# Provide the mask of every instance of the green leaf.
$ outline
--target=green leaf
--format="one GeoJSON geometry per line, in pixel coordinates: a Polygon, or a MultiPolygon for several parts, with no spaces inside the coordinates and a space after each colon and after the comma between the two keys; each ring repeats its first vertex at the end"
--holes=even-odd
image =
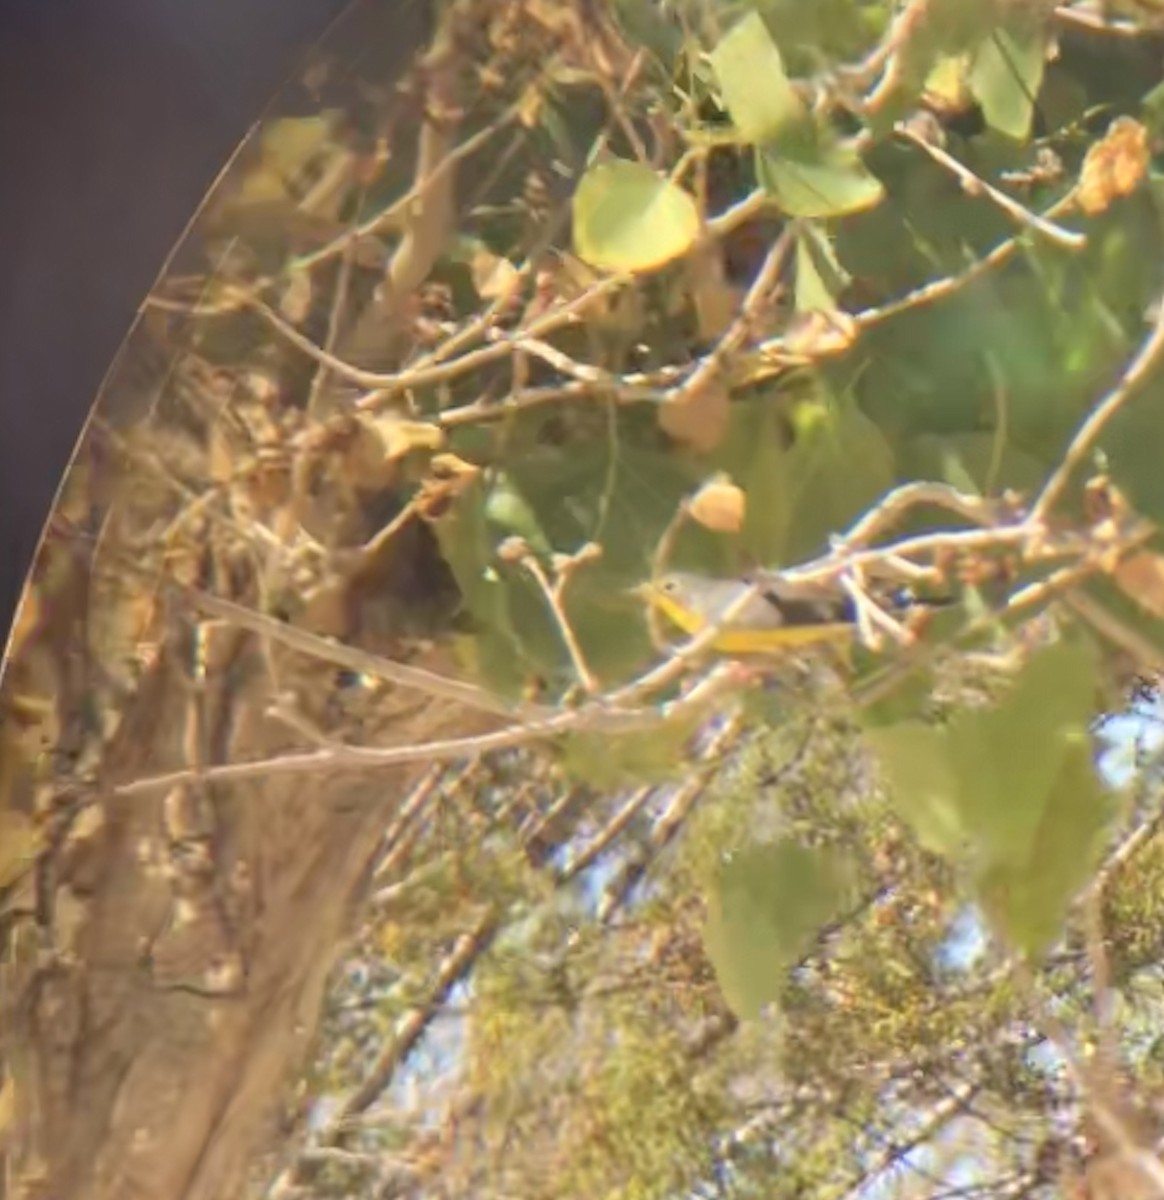
{"type": "Polygon", "coordinates": [[[880,757],[891,781],[894,806],[928,848],[954,859],[967,856],[985,867],[1026,862],[1043,821],[1052,787],[1094,713],[1097,680],[1094,651],[1084,642],[1062,642],[1041,651],[1028,662],[1012,690],[993,708],[963,712],[945,728],[934,728],[915,720],[866,731],[868,739],[880,757]]]}
{"type": "Polygon", "coordinates": [[[696,203],[688,193],[643,163],[615,159],[593,164],[583,176],[573,198],[573,233],[575,250],[582,259],[601,269],[632,272],[653,270],[687,253],[699,235],[700,222],[696,203]]]}
{"type": "Polygon", "coordinates": [[[787,77],[779,51],[759,13],[751,12],[725,35],[709,56],[725,106],[737,130],[748,143],[756,143],[772,139],[786,126],[803,118],[805,109],[787,77]]]}
{"type": "Polygon", "coordinates": [[[842,910],[849,890],[845,863],[834,853],[806,848],[790,841],[753,845],[737,853],[723,866],[710,898],[705,933],[705,945],[728,1003],[740,1019],[752,1019],[779,996],[787,970],[807,951],[817,933],[842,910]]]}
{"type": "Polygon", "coordinates": [[[810,380],[811,390],[806,398],[783,381],[760,396],[732,404],[728,433],[712,460],[713,469],[726,473],[747,495],[746,515],[739,546],[748,560],[761,565],[792,564],[823,548],[830,534],[841,529],[893,486],[895,479],[893,453],[879,430],[849,399],[834,400],[817,380],[810,380]]]}
{"type": "MultiPolygon", "coordinates": [[[[592,540],[602,546],[602,557],[574,572],[564,598],[565,615],[590,667],[603,682],[630,677],[653,655],[640,604],[627,590],[643,580],[660,536],[705,469],[675,455],[598,438],[560,448],[522,445],[520,422],[507,431],[510,444],[519,448],[487,484],[479,480],[459,496],[454,507],[435,524],[442,552],[451,566],[473,624],[471,665],[493,686],[511,695],[534,676],[552,688],[572,682],[573,672],[561,635],[544,597],[522,567],[498,561],[497,546],[513,533],[524,537],[539,555],[573,552],[592,540]]],[[[682,552],[697,551],[700,569],[724,570],[722,538],[694,528],[680,538],[682,552]]]]}
{"type": "Polygon", "coordinates": [[[1101,786],[1093,765],[1092,749],[1085,734],[1070,740],[1060,764],[1027,857],[1021,862],[1001,864],[986,871],[978,882],[981,905],[1002,933],[1019,949],[1033,956],[1046,950],[1058,939],[1069,904],[1087,883],[1098,861],[1107,827],[1114,814],[1113,796],[1101,786]]]}
{"type": "Polygon", "coordinates": [[[865,166],[856,150],[827,136],[815,135],[788,139],[758,147],[756,154],[756,168],[759,181],[788,216],[828,217],[857,212],[877,204],[884,198],[884,188],[880,182],[865,166]]]}
{"type": "Polygon", "coordinates": [[[785,430],[780,413],[777,388],[771,394],[732,404],[727,435],[713,459],[714,468],[725,472],[746,494],[744,525],[740,537],[740,547],[749,559],[765,566],[779,561],[786,543],[790,516],[786,469],[785,430]]]}
{"type": "Polygon", "coordinates": [[[835,251],[826,234],[817,226],[806,223],[798,231],[797,244],[795,307],[797,312],[830,311],[836,308],[836,298],[849,283],[850,278],[836,257],[835,251]]]}
{"type": "Polygon", "coordinates": [[[1157,364],[1146,381],[1127,401],[1101,433],[1098,443],[1107,460],[1107,465],[1114,481],[1141,514],[1158,522],[1164,521],[1164,472],[1161,468],[1160,450],[1164,436],[1164,374],[1157,364]]]}
{"type": "Polygon", "coordinates": [[[614,790],[622,787],[649,784],[660,784],[690,770],[688,751],[691,739],[707,715],[694,712],[681,720],[669,721],[653,728],[616,737],[584,732],[568,734],[559,741],[562,748],[561,765],[568,775],[591,788],[602,790],[614,790]]]}
{"type": "Polygon", "coordinates": [[[1085,642],[1060,643],[1039,652],[1025,666],[1017,683],[996,707],[962,714],[950,727],[951,764],[960,783],[962,820],[973,839],[979,854],[988,862],[1026,861],[1051,789],[1072,740],[1085,730],[1094,713],[1096,666],[1093,652],[1085,642]]]}
{"type": "Polygon", "coordinates": [[[944,435],[921,435],[911,440],[903,450],[902,471],[908,477],[941,480],[964,491],[985,495],[996,495],[1008,488],[1023,492],[1034,491],[1044,482],[1047,472],[1045,466],[1032,456],[1002,441],[1002,431],[990,433],[967,433],[944,435]]]}
{"type": "Polygon", "coordinates": [[[1136,667],[1147,673],[1164,672],[1164,622],[1122,590],[1112,578],[1097,574],[1080,585],[1081,591],[1103,610],[1104,616],[1116,626],[1130,632],[1139,644],[1136,667]]]}
{"type": "Polygon", "coordinates": [[[533,551],[539,555],[548,556],[553,550],[534,510],[507,474],[500,473],[490,487],[485,504],[485,517],[491,524],[498,527],[503,537],[516,536],[525,540],[533,551]]]}
{"type": "Polygon", "coordinates": [[[639,0],[612,0],[612,9],[630,44],[649,50],[670,73],[684,46],[684,32],[680,23],[674,20],[671,13],[656,5],[643,3],[639,0]]]}
{"type": "Polygon", "coordinates": [[[796,431],[792,446],[786,455],[788,524],[780,561],[794,563],[823,548],[831,534],[842,529],[893,486],[896,480],[893,451],[878,427],[848,397],[803,405],[795,411],[796,431]]]}
{"type": "Polygon", "coordinates": [[[525,682],[529,668],[511,614],[511,590],[506,580],[497,574],[494,550],[495,540],[485,518],[486,493],[479,480],[460,496],[453,508],[434,523],[443,557],[452,570],[462,597],[462,608],[473,620],[477,636],[462,644],[478,675],[491,686],[504,694],[516,694],[525,682]]]}
{"type": "Polygon", "coordinates": [[[898,814],[914,831],[920,843],[930,851],[956,861],[966,850],[968,843],[961,817],[959,784],[951,763],[948,731],[911,719],[884,728],[867,730],[866,736],[889,778],[891,803],[898,814]]]}
{"type": "Polygon", "coordinates": [[[968,76],[970,89],[981,106],[987,125],[1010,137],[1024,141],[1029,135],[1035,100],[1042,83],[1046,53],[1046,33],[1041,23],[1024,20],[995,30],[982,41],[975,54],[968,76]]]}

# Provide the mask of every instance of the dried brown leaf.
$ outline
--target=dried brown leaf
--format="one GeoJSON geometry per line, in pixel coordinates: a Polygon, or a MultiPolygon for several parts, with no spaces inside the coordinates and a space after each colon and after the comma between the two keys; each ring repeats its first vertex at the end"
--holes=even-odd
{"type": "Polygon", "coordinates": [[[680,389],[658,409],[658,422],[661,428],[672,437],[699,452],[708,454],[720,444],[727,431],[730,418],[730,398],[726,389],[718,381],[712,380],[698,386],[680,389]]]}
{"type": "Polygon", "coordinates": [[[713,532],[726,533],[737,533],[742,529],[746,511],[746,498],[744,492],[724,476],[705,483],[690,503],[688,511],[694,520],[713,532]]]}
{"type": "Polygon", "coordinates": [[[1107,209],[1114,200],[1130,195],[1140,184],[1147,172],[1151,153],[1147,129],[1132,117],[1122,116],[1114,121],[1101,141],[1090,147],[1082,165],[1076,197],[1080,208],[1089,215],[1095,215],[1107,209]]]}
{"type": "Polygon", "coordinates": [[[1114,580],[1124,593],[1152,615],[1164,619],[1164,556],[1150,551],[1145,551],[1128,557],[1119,562],[1113,572],[1114,580]]]}
{"type": "Polygon", "coordinates": [[[696,315],[698,337],[707,342],[718,340],[730,326],[741,306],[744,291],[728,283],[723,246],[717,242],[704,242],[693,251],[687,261],[687,275],[689,288],[696,315]]]}

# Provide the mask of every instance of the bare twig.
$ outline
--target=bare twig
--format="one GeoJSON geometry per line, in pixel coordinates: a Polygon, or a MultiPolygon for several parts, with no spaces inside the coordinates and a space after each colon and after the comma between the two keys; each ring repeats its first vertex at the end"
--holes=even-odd
{"type": "Polygon", "coordinates": [[[757,329],[763,309],[770,301],[795,237],[795,223],[790,223],[771,246],[744,299],[739,312],[710,354],[706,355],[684,382],[676,387],[667,402],[679,403],[713,385],[725,372],[729,359],[744,346],[757,329]]]}
{"type": "Polygon", "coordinates": [[[498,548],[498,557],[519,562],[535,581],[550,610],[579,682],[587,693],[592,696],[598,693],[600,685],[586,662],[575,633],[564,608],[565,589],[569,584],[574,568],[595,558],[600,551],[596,545],[590,544],[573,556],[560,556],[555,566],[557,576],[551,581],[528,545],[518,539],[510,539],[498,548]]]}
{"type": "Polygon", "coordinates": [[[611,817],[589,841],[577,848],[570,848],[556,873],[556,882],[563,883],[569,881],[596,861],[631,823],[657,789],[651,784],[633,790],[611,817]]]}
{"type": "Polygon", "coordinates": [[[1066,487],[1072,474],[1091,450],[1100,433],[1152,371],[1164,352],[1164,302],[1158,303],[1154,327],[1115,386],[1093,409],[1075,435],[1064,456],[1031,509],[1030,518],[1032,522],[1043,523],[1066,487]]]}
{"type": "Polygon", "coordinates": [[[316,251],[293,260],[288,269],[309,269],[342,253],[360,240],[374,235],[382,229],[398,227],[412,208],[422,203],[430,190],[441,184],[460,162],[480,150],[494,137],[510,125],[519,116],[516,104],[505,111],[493,122],[466,138],[446,154],[439,164],[418,178],[408,192],[371,218],[316,251]]]}
{"type": "MultiPolygon", "coordinates": [[[[925,306],[947,298],[984,275],[1006,263],[1022,247],[1022,238],[1012,237],[1000,243],[988,253],[957,274],[940,278],[922,286],[896,299],[852,315],[860,330],[879,323],[910,309],[925,306]]],[[[1069,193],[1042,213],[1041,219],[1050,220],[1070,210],[1075,205],[1074,193],[1069,193]]]]}
{"type": "MultiPolygon", "coordinates": [[[[459,937],[438,967],[428,994],[422,1003],[413,1007],[397,1022],[394,1032],[360,1084],[338,1106],[335,1115],[314,1139],[316,1145],[308,1148],[308,1154],[317,1147],[342,1147],[350,1123],[371,1107],[389,1085],[394,1075],[411,1053],[439,1011],[450,991],[469,971],[490,943],[497,929],[498,914],[488,908],[471,929],[459,937]]],[[[291,1195],[297,1183],[301,1164],[306,1165],[301,1155],[296,1166],[284,1171],[267,1192],[269,1197],[285,1197],[291,1195]]]]}
{"type": "Polygon", "coordinates": [[[1080,617],[1111,642],[1131,655],[1137,663],[1147,668],[1164,671],[1164,653],[1146,637],[1125,623],[1093,597],[1082,593],[1073,593],[1066,598],[1067,605],[1080,617]]]}
{"type": "Polygon", "coordinates": [[[596,919],[603,924],[609,922],[650,867],[651,863],[677,834],[696,803],[705,794],[713,773],[723,753],[738,740],[744,728],[744,718],[737,713],[726,719],[700,752],[696,769],[683,783],[668,789],[670,793],[666,807],[652,826],[646,845],[639,854],[632,856],[606,885],[597,906],[596,919]]]}
{"type": "Polygon", "coordinates": [[[309,656],[431,695],[454,701],[474,709],[507,717],[525,717],[537,720],[553,715],[555,710],[536,706],[508,704],[486,690],[465,682],[387,659],[297,628],[225,599],[197,590],[179,590],[178,595],[203,613],[217,617],[309,656]]]}
{"type": "MultiPolygon", "coordinates": [[[[352,253],[345,252],[340,262],[336,277],[335,287],[323,349],[327,354],[333,352],[345,310],[352,265],[352,253]]],[[[329,367],[320,361],[314,374],[307,402],[307,413],[317,419],[324,415],[323,401],[329,377],[329,367]]]]}
{"type": "Polygon", "coordinates": [[[198,780],[208,783],[226,783],[284,775],[346,770],[380,770],[417,762],[436,762],[475,757],[491,751],[525,745],[566,733],[585,731],[619,733],[653,728],[713,704],[737,677],[734,672],[717,668],[679,698],[653,709],[612,708],[609,698],[593,702],[574,710],[566,709],[549,718],[510,725],[495,732],[408,745],[381,747],[345,746],[277,756],[249,762],[217,764],[199,773],[187,768],[111,786],[112,793],[119,796],[143,795],[198,780]]]}
{"type": "Polygon", "coordinates": [[[1073,250],[1080,250],[1086,246],[1086,235],[1064,229],[1047,218],[1032,212],[982,179],[939,146],[933,144],[904,124],[899,124],[895,131],[898,136],[916,146],[935,162],[955,176],[969,195],[984,195],[1016,222],[1060,246],[1073,250]]]}

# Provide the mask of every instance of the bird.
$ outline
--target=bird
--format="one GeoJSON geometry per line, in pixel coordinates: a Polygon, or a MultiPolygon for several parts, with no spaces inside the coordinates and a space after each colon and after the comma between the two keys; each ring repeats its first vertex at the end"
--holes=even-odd
{"type": "MultiPolygon", "coordinates": [[[[857,611],[853,597],[820,584],[796,583],[773,576],[749,578],[718,578],[690,572],[673,571],[631,589],[638,598],[665,617],[683,633],[691,637],[720,622],[734,605],[736,610],[712,638],[710,648],[724,655],[780,655],[792,649],[822,645],[844,646],[850,643],[857,629],[857,611]]],[[[874,599],[895,616],[917,608],[952,603],[949,598],[920,600],[904,589],[874,599]]]]}

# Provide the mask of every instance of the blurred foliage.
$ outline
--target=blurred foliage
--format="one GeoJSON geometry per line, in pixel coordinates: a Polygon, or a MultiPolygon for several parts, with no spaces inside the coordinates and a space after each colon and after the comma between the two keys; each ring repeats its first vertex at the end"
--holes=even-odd
{"type": "MultiPolygon", "coordinates": [[[[383,81],[367,61],[312,66],[313,115],[275,115],[210,199],[190,259],[151,295],[139,335],[171,350],[166,366],[98,427],[124,498],[106,526],[74,506],[69,520],[110,555],[94,592],[117,618],[89,626],[69,607],[50,543],[29,590],[6,678],[0,890],[22,885],[65,781],[98,771],[75,714],[127,693],[164,637],[165,608],[140,576],[215,590],[298,628],[409,660],[437,642],[492,695],[582,715],[548,746],[482,754],[443,773],[381,849],[367,918],[341,976],[306,1090],[320,1144],[311,1182],[318,1193],[646,1199],[688,1195],[1084,1195],[1112,1148],[1088,1132],[1087,1089],[1061,1069],[1060,1027],[1083,1048],[1113,1039],[1119,1067],[1146,1106],[1158,1099],[1160,991],[1159,763],[1147,750],[1126,779],[1101,771],[1098,727],[1164,659],[1164,474],[1159,332],[1164,236],[1159,150],[1163,25],[1152,6],[1011,0],[592,0],[449,0],[430,46],[402,80],[383,81]],[[663,565],[723,576],[809,564],[881,613],[848,660],[747,663],[721,705],[619,737],[601,724],[659,664],[660,646],[632,589],[663,565]],[[904,629],[869,599],[875,566],[951,601],[918,632],[904,629]],[[736,490],[710,523],[688,505],[707,483],[736,490]],[[361,1087],[370,1058],[387,1100],[377,1119],[361,1087]],[[97,670],[76,675],[78,627],[97,670]],[[895,509],[885,498],[912,484],[924,497],[895,509]]],[[[371,685],[273,672],[320,746],[368,743],[388,725],[371,685]]],[[[678,703],[706,678],[695,656],[641,701],[678,703]]],[[[1126,742],[1161,719],[1150,693],[1126,742]]]]}

